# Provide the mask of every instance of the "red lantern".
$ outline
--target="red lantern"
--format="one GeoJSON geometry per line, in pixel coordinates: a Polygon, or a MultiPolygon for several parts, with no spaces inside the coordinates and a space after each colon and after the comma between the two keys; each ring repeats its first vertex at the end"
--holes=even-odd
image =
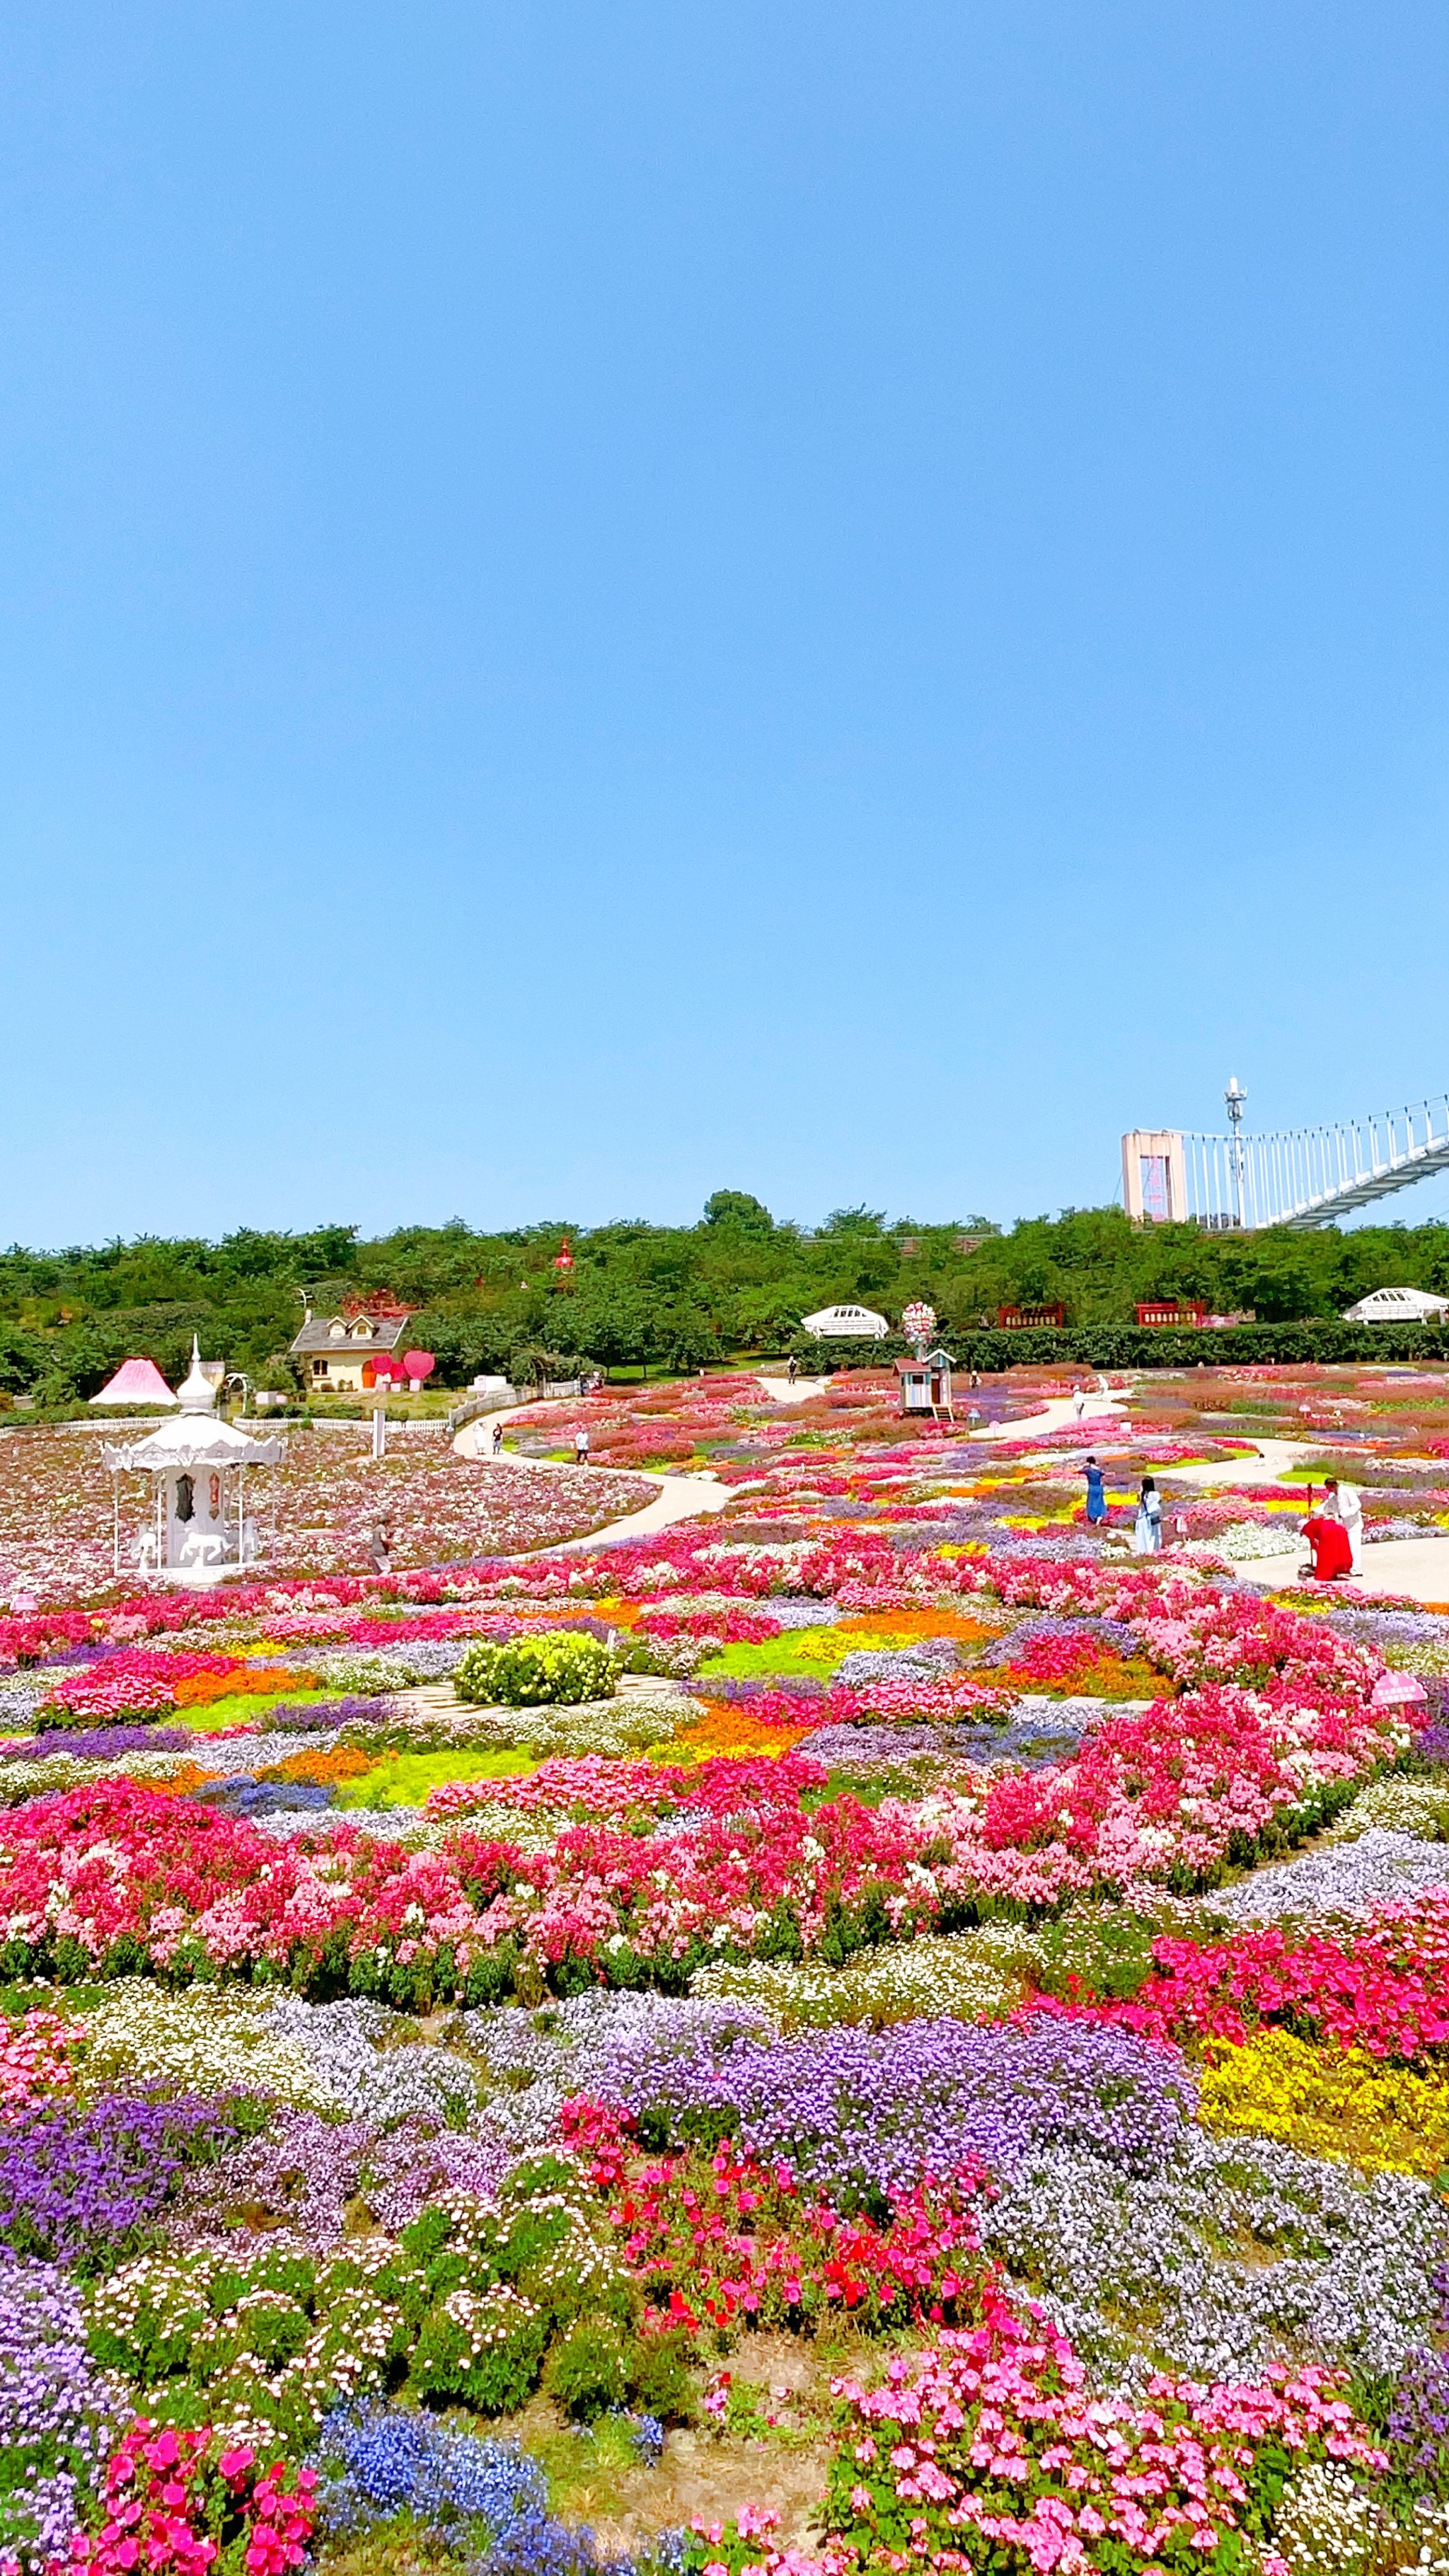
{"type": "Polygon", "coordinates": [[[551,1266],[561,1273],[570,1273],[575,1265],[568,1237],[564,1235],[559,1253],[554,1257],[551,1266]]]}

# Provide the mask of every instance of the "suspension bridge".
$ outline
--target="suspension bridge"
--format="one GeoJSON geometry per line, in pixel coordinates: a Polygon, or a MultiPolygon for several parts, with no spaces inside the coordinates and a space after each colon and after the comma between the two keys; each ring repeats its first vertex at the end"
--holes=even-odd
{"type": "Polygon", "coordinates": [[[1242,1094],[1234,1081],[1226,1094],[1233,1125],[1222,1135],[1165,1130],[1133,1131],[1122,1139],[1124,1202],[1130,1215],[1154,1220],[1192,1219],[1212,1229],[1256,1229],[1275,1226],[1302,1231],[1329,1223],[1449,1167],[1449,1094],[1404,1109],[1331,1125],[1261,1134],[1242,1133],[1242,1094]]]}

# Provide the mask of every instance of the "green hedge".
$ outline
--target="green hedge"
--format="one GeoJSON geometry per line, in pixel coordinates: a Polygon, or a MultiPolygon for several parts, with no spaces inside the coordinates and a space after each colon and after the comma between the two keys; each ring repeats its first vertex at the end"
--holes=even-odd
{"type": "Polygon", "coordinates": [[[787,1356],[795,1356],[802,1375],[817,1376],[844,1370],[877,1369],[890,1366],[895,1359],[906,1357],[910,1347],[903,1336],[895,1333],[881,1339],[818,1339],[804,1332],[795,1334],[788,1347],[787,1356]]]}
{"type": "Polygon", "coordinates": [[[1376,1360],[1449,1362],[1449,1331],[1444,1324],[1373,1326],[1317,1320],[1233,1327],[1220,1330],[1104,1326],[1042,1330],[945,1332],[943,1339],[959,1368],[992,1372],[1028,1365],[1084,1366],[1103,1369],[1359,1362],[1376,1360]]]}

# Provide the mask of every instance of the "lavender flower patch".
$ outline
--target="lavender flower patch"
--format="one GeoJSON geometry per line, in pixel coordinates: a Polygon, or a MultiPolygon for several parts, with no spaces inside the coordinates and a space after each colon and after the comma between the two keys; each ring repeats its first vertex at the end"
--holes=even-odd
{"type": "Polygon", "coordinates": [[[1387,2417],[1386,2436],[1394,2464],[1400,2475],[1420,2490],[1443,2494],[1449,2484],[1449,2355],[1424,2346],[1409,2353],[1387,2417]]]}
{"type": "MultiPolygon", "coordinates": [[[[361,1823],[371,1839],[393,1839],[422,1847],[441,1844],[449,1828],[428,1817],[422,1809],[399,1807],[365,1812],[332,1809],[327,1806],[325,1801],[319,1806],[296,1807],[262,1794],[246,1811],[249,1824],[272,1839],[284,1841],[301,1834],[329,1836],[361,1823]]],[[[278,1784],[261,1784],[265,1792],[278,1784]]]]}
{"type": "Polygon", "coordinates": [[[1434,2279],[1449,2237],[1443,2208],[1428,2184],[1399,2175],[1361,2176],[1347,2165],[1309,2158],[1278,2142],[1255,2138],[1212,2139],[1186,2126],[1156,2172],[1125,2172],[1102,2157],[1052,2149],[1005,2176],[1002,2194],[985,2209],[982,2233],[1103,2376],[1138,2385],[1157,2357],[1204,2380],[1253,2378],[1275,2357],[1324,2360],[1375,2375],[1393,2375],[1429,2330],[1435,2311],[1434,2279]]]}
{"type": "Polygon", "coordinates": [[[0,2454],[6,2466],[0,2484],[0,2560],[17,2558],[23,2567],[37,2569],[64,2557],[105,2461],[133,2407],[90,2363],[83,2309],[75,2286],[55,2269],[0,2248],[0,2454]]]}
{"type": "Polygon", "coordinates": [[[738,2004],[666,1998],[656,1994],[589,1992],[537,2013],[520,2007],[498,2007],[465,2015],[469,2046],[485,2063],[492,2088],[485,2115],[488,2123],[517,2155],[552,2139],[562,2104],[569,2095],[585,2092],[620,2101],[619,2069],[641,2051],[661,2067],[688,2053],[713,2055],[743,2036],[768,2036],[769,2021],[738,2004]]]}
{"type": "Polygon", "coordinates": [[[995,1666],[1016,1662],[1025,1648],[1037,1640],[1095,1641],[1126,1660],[1142,1652],[1141,1640],[1130,1626],[1105,1618],[1074,1618],[1045,1615],[1024,1620],[1006,1635],[981,1650],[979,1664],[995,1666]]]}
{"type": "MultiPolygon", "coordinates": [[[[258,1730],[264,1734],[307,1735],[330,1733],[350,1724],[376,1725],[387,1717],[391,1703],[387,1698],[348,1696],[334,1701],[314,1703],[276,1703],[258,1718],[258,1730]]],[[[281,1758],[271,1753],[269,1759],[281,1758]]]]}
{"type": "Polygon", "coordinates": [[[986,1730],[927,1724],[895,1726],[844,1723],[815,1729],[807,1739],[810,1756],[823,1762],[829,1770],[864,1774],[927,1758],[945,1761],[960,1755],[962,1737],[987,1734],[986,1730]]]}
{"type": "Polygon", "coordinates": [[[243,2228],[286,2226],[311,2252],[327,2253],[344,2231],[348,2203],[356,2193],[372,2134],[364,2122],[329,2122],[310,2110],[279,2112],[268,2132],[234,2147],[205,2175],[187,2175],[178,2190],[176,2219],[169,2232],[173,2241],[204,2242],[243,2228]]]}
{"type": "Polygon", "coordinates": [[[709,1697],[737,1704],[748,1704],[753,1701],[783,1694],[806,1703],[821,1703],[827,1696],[827,1684],[811,1677],[789,1674],[762,1676],[727,1676],[709,1680],[709,1697]]]}
{"type": "MultiPolygon", "coordinates": [[[[365,2161],[361,2185],[368,2209],[380,2225],[394,2233],[412,2222],[444,2192],[457,2190],[483,2202],[493,2202],[518,2152],[486,2112],[462,2131],[447,2128],[426,2115],[415,2113],[373,2143],[365,2161]]],[[[546,2143],[552,2132],[552,2123],[542,2136],[528,2145],[546,2143]]]]}
{"type": "Polygon", "coordinates": [[[0,1745],[0,1760],[41,1760],[59,1754],[77,1761],[117,1761],[130,1752],[194,1751],[197,1739],[189,1730],[178,1727],[119,1724],[83,1730],[48,1729],[25,1740],[0,1745]]]}
{"type": "Polygon", "coordinates": [[[924,1639],[906,1649],[860,1648],[845,1655],[832,1676],[833,1682],[858,1689],[899,1681],[909,1683],[935,1680],[958,1667],[959,1657],[955,1643],[948,1639],[924,1639]]]}
{"type": "Polygon", "coordinates": [[[1366,1605],[1331,1610],[1323,1615],[1323,1625],[1356,1641],[1379,1646],[1383,1650],[1420,1644],[1449,1645],[1449,1617],[1426,1611],[1376,1608],[1366,1605]]]}
{"type": "Polygon", "coordinates": [[[318,2005],[290,1995],[279,1997],[273,2007],[273,2026],[279,2035],[299,2045],[348,2115],[381,2126],[420,2112],[439,2119],[470,2113],[476,2105],[477,2089],[471,2069],[449,2050],[427,2043],[384,2045],[397,2029],[397,2017],[376,2003],[352,2000],[318,2005]]]}
{"type": "Polygon", "coordinates": [[[1197,2091],[1185,2068],[1125,2032],[1040,2020],[1025,2031],[942,2020],[903,2023],[879,2035],[843,2027],[765,2044],[742,2038],[722,2052],[717,2041],[664,2050],[647,2039],[622,2052],[602,2077],[610,2094],[667,2137],[735,2135],[746,2149],[765,2160],[781,2159],[812,2183],[852,2201],[912,2188],[926,2174],[946,2175],[976,2157],[996,2176],[1016,2172],[1049,2147],[1084,2149],[1112,2165],[1157,2170],[1193,2120],[1197,2091]]]}
{"type": "Polygon", "coordinates": [[[0,2238],[18,2253],[84,2266],[133,2242],[163,2207],[186,2163],[223,2147],[233,2130],[216,2104],[189,2097],[165,2103],[114,2095],[87,2107],[47,2100],[12,2108],[0,2133],[0,2238]]]}
{"type": "Polygon", "coordinates": [[[15,1674],[0,1685],[0,1729],[7,1733],[28,1734],[33,1730],[37,1711],[48,1695],[48,1686],[40,1681],[15,1674]]]}
{"type": "Polygon", "coordinates": [[[1279,1921],[1294,1917],[1362,1916],[1389,1902],[1409,1900],[1449,1883],[1449,1844],[1426,1842],[1409,1835],[1375,1827],[1353,1840],[1260,1869],[1247,1878],[1200,1901],[1205,1912],[1237,1921],[1279,1921]]]}
{"type": "Polygon", "coordinates": [[[784,1631],[836,1624],[843,1615],[833,1602],[772,1597],[768,1605],[769,1613],[784,1631]]]}

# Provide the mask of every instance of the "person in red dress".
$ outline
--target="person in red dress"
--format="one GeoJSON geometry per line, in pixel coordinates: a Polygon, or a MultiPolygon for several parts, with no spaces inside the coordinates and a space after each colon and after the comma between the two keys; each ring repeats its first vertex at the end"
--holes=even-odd
{"type": "Polygon", "coordinates": [[[1352,1569],[1352,1551],[1348,1531],[1340,1521],[1316,1515],[1303,1524],[1303,1533],[1308,1540],[1313,1558],[1312,1573],[1315,1580],[1334,1581],[1349,1575],[1352,1569]]]}

